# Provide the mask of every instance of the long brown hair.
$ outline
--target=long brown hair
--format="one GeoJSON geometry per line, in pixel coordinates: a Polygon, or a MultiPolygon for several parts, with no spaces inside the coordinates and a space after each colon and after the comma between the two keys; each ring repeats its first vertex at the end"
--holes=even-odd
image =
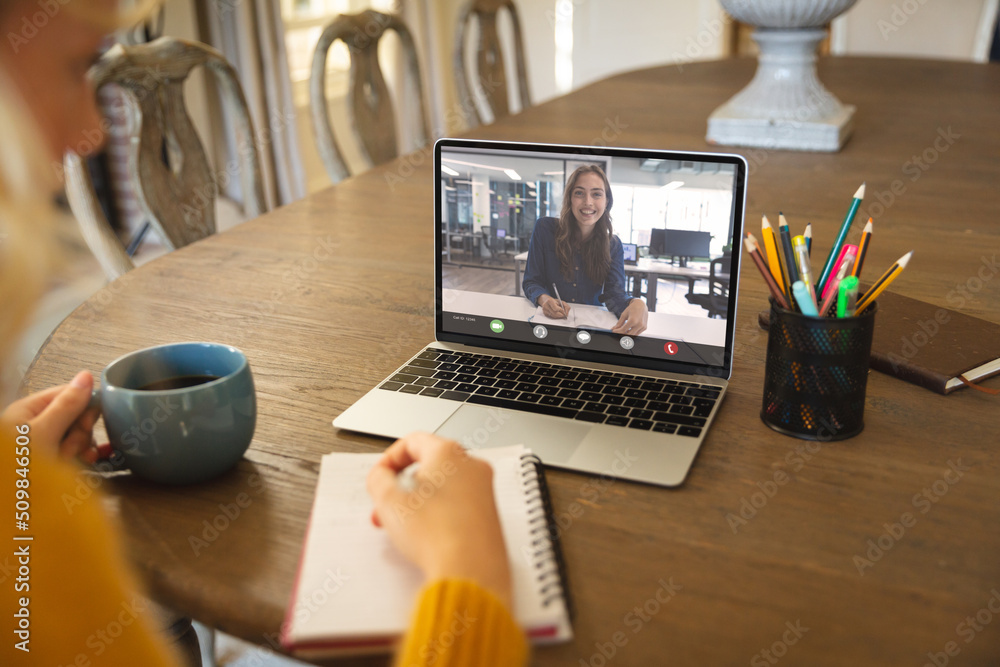
{"type": "Polygon", "coordinates": [[[597,284],[603,285],[610,267],[610,243],[612,228],[610,213],[613,203],[613,197],[610,184],[602,168],[594,164],[579,166],[569,177],[564,192],[556,237],[556,253],[559,258],[561,273],[567,280],[571,280],[573,275],[573,258],[574,250],[579,250],[586,275],[597,284]],[[606,198],[605,210],[588,239],[584,240],[573,216],[571,202],[573,189],[581,176],[587,173],[597,174],[603,180],[606,198]]]}

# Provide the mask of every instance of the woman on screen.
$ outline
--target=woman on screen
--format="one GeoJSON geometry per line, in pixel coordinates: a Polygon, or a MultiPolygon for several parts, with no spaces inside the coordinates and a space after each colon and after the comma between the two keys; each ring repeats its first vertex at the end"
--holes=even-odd
{"type": "Polygon", "coordinates": [[[613,234],[610,215],[613,199],[609,181],[601,168],[595,165],[585,165],[576,169],[568,179],[559,218],[543,217],[538,220],[531,238],[523,282],[524,295],[534,304],[540,306],[546,316],[555,319],[566,319],[569,314],[569,303],[605,306],[619,318],[612,332],[621,334],[636,335],[647,329],[648,309],[641,299],[631,297],[625,290],[624,256],[622,242],[613,234]]]}

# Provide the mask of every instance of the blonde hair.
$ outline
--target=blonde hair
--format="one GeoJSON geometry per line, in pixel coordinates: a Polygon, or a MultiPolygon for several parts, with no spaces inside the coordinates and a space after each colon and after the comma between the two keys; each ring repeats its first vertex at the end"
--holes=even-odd
{"type": "MultiPolygon", "coordinates": [[[[4,366],[28,321],[59,256],[56,237],[62,215],[52,202],[60,187],[57,170],[61,166],[48,163],[45,139],[15,86],[0,66],[0,159],[0,370],[4,366]]],[[[143,0],[121,2],[122,7],[117,12],[98,7],[95,0],[74,0],[64,7],[109,32],[139,21],[160,4],[160,0],[143,0]]],[[[0,0],[0,14],[15,4],[9,0],[0,0]]]]}
{"type": "Polygon", "coordinates": [[[53,230],[57,213],[52,203],[52,197],[58,186],[54,169],[47,163],[44,139],[4,73],[0,69],[0,145],[4,146],[0,154],[0,306],[3,312],[0,322],[0,365],[7,359],[19,333],[23,330],[40,295],[54,258],[53,230]]]}

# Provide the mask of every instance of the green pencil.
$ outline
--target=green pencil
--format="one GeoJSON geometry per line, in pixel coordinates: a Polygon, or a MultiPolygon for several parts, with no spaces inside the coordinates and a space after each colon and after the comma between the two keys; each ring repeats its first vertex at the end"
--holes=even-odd
{"type": "Polygon", "coordinates": [[[846,215],[839,233],[821,272],[819,279],[816,285],[816,293],[819,294],[823,293],[823,289],[834,268],[833,265],[839,254],[851,225],[856,215],[862,200],[865,194],[865,184],[863,183],[859,188],[855,194],[851,205],[846,215]]]}

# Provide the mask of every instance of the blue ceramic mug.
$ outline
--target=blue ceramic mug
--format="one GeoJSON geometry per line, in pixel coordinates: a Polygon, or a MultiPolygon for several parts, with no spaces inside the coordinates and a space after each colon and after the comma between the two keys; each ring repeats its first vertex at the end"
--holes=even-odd
{"type": "Polygon", "coordinates": [[[102,373],[100,390],[95,390],[92,404],[100,406],[113,452],[112,461],[116,468],[126,468],[144,479],[167,484],[192,484],[213,478],[232,468],[251,444],[256,422],[256,400],[253,380],[246,356],[237,348],[217,343],[191,342],[162,345],[133,352],[112,362],[102,373]]]}

